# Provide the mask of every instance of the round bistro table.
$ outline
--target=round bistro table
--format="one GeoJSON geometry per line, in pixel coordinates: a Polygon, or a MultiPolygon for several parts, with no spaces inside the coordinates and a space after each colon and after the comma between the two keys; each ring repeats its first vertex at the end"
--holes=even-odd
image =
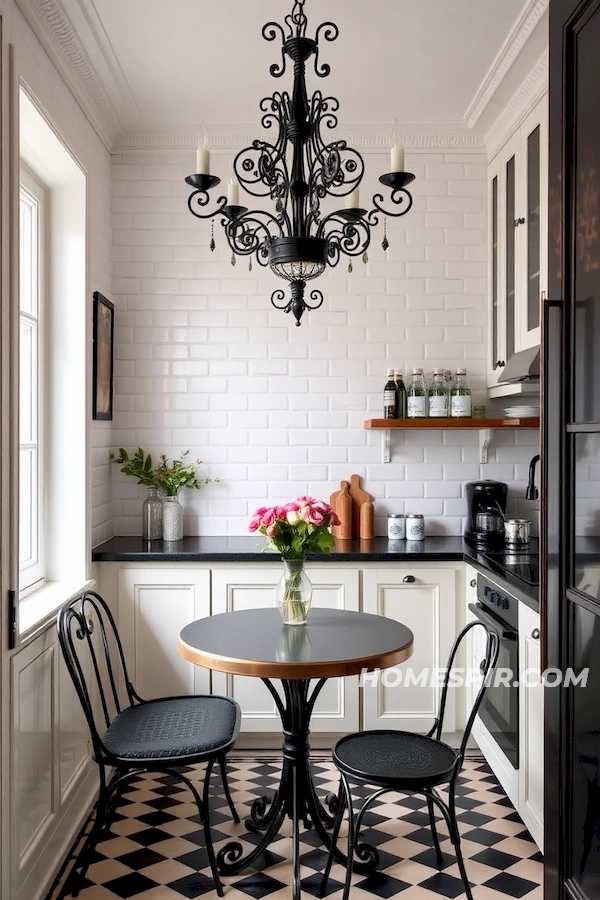
{"type": "MultiPolygon", "coordinates": [[[[274,796],[256,798],[245,826],[254,833],[265,832],[258,844],[244,858],[242,845],[237,841],[230,842],[219,851],[217,861],[222,875],[234,875],[252,865],[276,836],[286,816],[292,820],[293,899],[300,898],[299,830],[301,821],[307,828],[312,823],[325,846],[330,847],[331,838],[326,829],[333,824],[335,796],[328,797],[329,812],[320,802],[311,776],[309,756],[309,725],[315,702],[328,678],[354,675],[399,664],[412,656],[413,634],[407,627],[387,617],[335,609],[311,609],[306,626],[284,625],[276,608],[235,611],[203,618],[184,627],[180,635],[178,648],[181,655],[193,663],[222,672],[261,678],[272,695],[282,722],[283,738],[283,762],[280,784],[274,796]],[[273,678],[282,681],[283,699],[272,682],[273,678]]],[[[364,871],[372,870],[373,862],[364,864],[364,871]]]]}

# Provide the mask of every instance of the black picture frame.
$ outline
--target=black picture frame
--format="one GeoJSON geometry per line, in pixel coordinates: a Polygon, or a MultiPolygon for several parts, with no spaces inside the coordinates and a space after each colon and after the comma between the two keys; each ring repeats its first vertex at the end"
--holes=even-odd
{"type": "Polygon", "coordinates": [[[113,417],[113,376],[114,354],[114,304],[96,290],[93,294],[93,390],[92,407],[93,419],[110,421],[113,417]]]}

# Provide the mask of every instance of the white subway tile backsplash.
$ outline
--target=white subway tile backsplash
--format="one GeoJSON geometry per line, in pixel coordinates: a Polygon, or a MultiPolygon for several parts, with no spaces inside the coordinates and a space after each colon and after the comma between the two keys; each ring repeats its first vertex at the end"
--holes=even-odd
{"type": "MultiPolygon", "coordinates": [[[[407,380],[414,365],[466,366],[477,391],[485,387],[485,160],[483,154],[411,153],[411,169],[419,176],[414,186],[414,207],[406,217],[388,221],[389,251],[382,253],[380,232],[375,233],[367,267],[358,258],[350,275],[344,260],[319,280],[325,300],[321,309],[306,314],[301,328],[270,304],[271,293],[282,285],[265,269],[247,270],[246,259],[231,267],[229,250],[217,224],[217,250],[209,252],[210,225],[189,216],[182,160],[176,153],[115,157],[113,164],[113,283],[116,318],[115,445],[146,448],[172,456],[187,448],[204,460],[203,473],[222,482],[184,495],[186,533],[246,534],[249,516],[260,504],[283,501],[308,491],[325,498],[355,470],[376,501],[376,531],[385,535],[387,511],[415,511],[427,515],[427,533],[460,533],[464,526],[463,483],[481,477],[520,478],[517,489],[524,494],[523,471],[536,449],[536,432],[494,433],[487,465],[480,465],[477,433],[436,430],[392,434],[392,464],[381,463],[381,434],[362,429],[364,418],[381,416],[381,393],[388,366],[403,369],[407,380]]],[[[96,533],[108,536],[106,492],[113,483],[113,533],[139,533],[142,490],[108,465],[106,449],[95,463],[94,484],[99,492],[95,517],[103,523],[96,533]]],[[[383,155],[369,154],[369,165],[377,166],[383,155]]]]}

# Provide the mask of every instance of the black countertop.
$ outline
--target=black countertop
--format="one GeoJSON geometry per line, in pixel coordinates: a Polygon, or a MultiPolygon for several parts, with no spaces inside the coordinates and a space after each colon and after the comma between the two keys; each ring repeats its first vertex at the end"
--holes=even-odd
{"type": "MultiPolygon", "coordinates": [[[[385,537],[378,537],[368,541],[358,540],[337,542],[329,555],[308,555],[309,561],[358,562],[466,561],[481,570],[505,581],[535,604],[539,602],[539,590],[538,541],[533,540],[530,549],[531,570],[526,581],[523,577],[523,566],[514,565],[514,557],[495,556],[491,558],[467,544],[458,536],[428,537],[423,541],[390,541],[385,537]]],[[[254,536],[214,537],[186,537],[179,542],[146,541],[136,536],[117,536],[93,549],[91,558],[96,562],[202,562],[225,563],[279,561],[277,552],[263,552],[267,540],[254,536]]]]}

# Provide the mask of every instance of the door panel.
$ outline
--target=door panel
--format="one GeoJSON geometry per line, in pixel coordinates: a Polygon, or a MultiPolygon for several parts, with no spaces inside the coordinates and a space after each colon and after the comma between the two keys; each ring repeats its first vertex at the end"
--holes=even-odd
{"type": "Polygon", "coordinates": [[[210,693],[210,675],[208,670],[190,663],[179,654],[177,649],[179,634],[183,627],[193,621],[210,614],[210,573],[193,567],[185,568],[179,563],[177,567],[165,568],[122,569],[119,574],[119,628],[130,676],[139,695],[145,699],[170,696],[210,693]]]}
{"type": "MultiPolygon", "coordinates": [[[[364,571],[364,611],[400,621],[413,631],[414,637],[414,653],[407,662],[382,673],[374,682],[367,679],[363,688],[365,728],[387,728],[394,727],[425,733],[432,727],[438,708],[441,685],[432,672],[444,669],[455,635],[455,572],[451,570],[419,568],[415,570],[408,567],[404,569],[387,570],[383,569],[364,571]],[[415,578],[414,582],[403,582],[406,576],[415,578]]],[[[455,731],[454,691],[450,689],[444,730],[455,731]]]]}

